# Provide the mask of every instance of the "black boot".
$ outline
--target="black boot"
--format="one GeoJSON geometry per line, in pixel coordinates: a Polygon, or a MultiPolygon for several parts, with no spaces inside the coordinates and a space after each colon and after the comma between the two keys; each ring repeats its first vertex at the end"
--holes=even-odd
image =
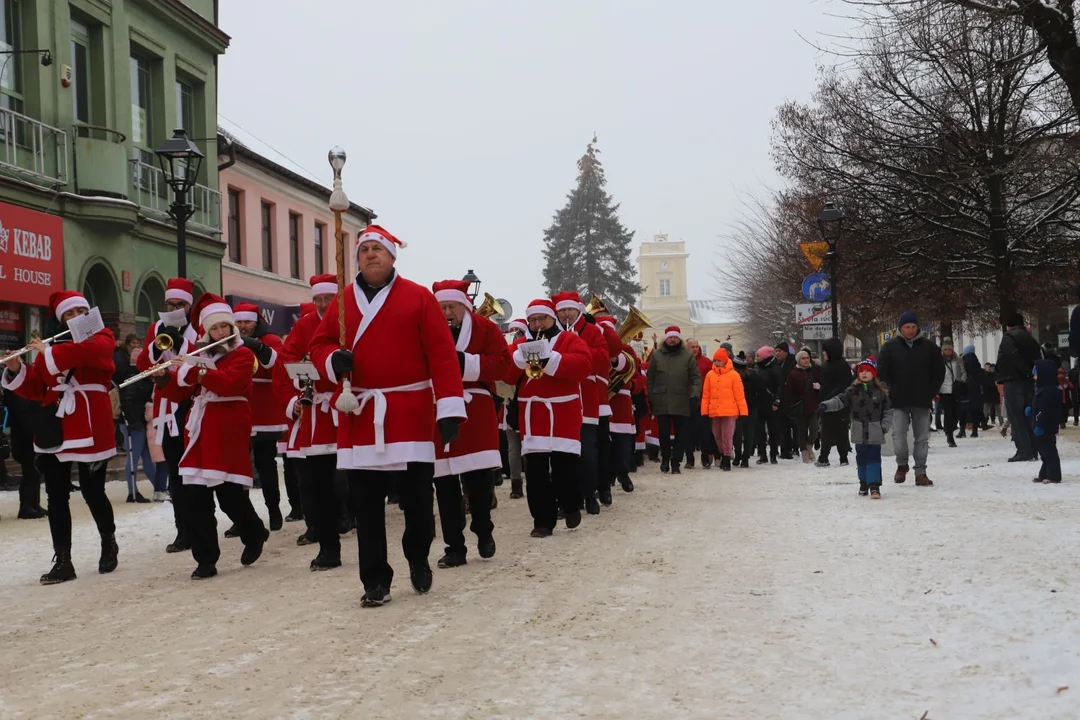
{"type": "Polygon", "coordinates": [[[76,579],[76,574],[70,558],[70,551],[58,551],[54,556],[54,564],[51,570],[47,573],[41,576],[40,583],[44,585],[56,584],[76,579]]]}
{"type": "Polygon", "coordinates": [[[722,456],[721,465],[721,471],[731,471],[731,456],[722,456]]]}
{"type": "Polygon", "coordinates": [[[196,580],[208,579],[217,575],[216,565],[207,564],[203,565],[201,564],[192,572],[191,579],[196,580]]]}
{"type": "Polygon", "coordinates": [[[695,460],[694,453],[689,453],[686,458],[685,465],[684,463],[685,468],[689,469],[693,469],[695,466],[695,460]]]}
{"type": "Polygon", "coordinates": [[[605,506],[611,506],[613,501],[612,498],[611,487],[606,481],[601,483],[601,487],[598,490],[598,498],[601,504],[605,506]]]}
{"type": "Polygon", "coordinates": [[[167,545],[166,552],[170,554],[184,552],[190,550],[190,545],[185,535],[179,531],[173,542],[167,545]]]}
{"type": "Polygon", "coordinates": [[[342,566],[340,556],[333,556],[328,553],[320,551],[316,557],[310,562],[310,571],[324,571],[342,566]]]}
{"type": "Polygon", "coordinates": [[[589,493],[585,498],[585,508],[587,513],[591,515],[598,515],[600,512],[600,505],[595,493],[589,493]]]}
{"type": "Polygon", "coordinates": [[[18,513],[18,519],[39,519],[47,516],[48,512],[39,506],[21,506],[18,513]]]}
{"type": "Polygon", "coordinates": [[[297,538],[296,542],[297,546],[305,546],[317,543],[318,541],[316,537],[308,531],[302,534],[297,538]]]}
{"type": "Polygon", "coordinates": [[[261,537],[250,545],[245,545],[244,549],[241,556],[241,564],[248,567],[258,560],[262,553],[264,547],[265,541],[269,539],[270,532],[264,529],[261,537]]]}
{"type": "Polygon", "coordinates": [[[660,469],[662,473],[669,473],[670,469],[669,459],[662,459],[660,469]]]}
{"type": "Polygon", "coordinates": [[[524,497],[523,488],[523,481],[519,479],[515,480],[511,479],[511,488],[510,499],[519,499],[524,497]]]}
{"type": "Polygon", "coordinates": [[[116,542],[114,533],[101,536],[101,543],[102,549],[99,561],[99,573],[104,574],[110,573],[115,570],[118,564],[118,546],[116,542]]]}
{"type": "Polygon", "coordinates": [[[279,507],[275,506],[270,508],[269,509],[269,527],[271,531],[278,531],[282,529],[283,525],[283,518],[279,507]]]}

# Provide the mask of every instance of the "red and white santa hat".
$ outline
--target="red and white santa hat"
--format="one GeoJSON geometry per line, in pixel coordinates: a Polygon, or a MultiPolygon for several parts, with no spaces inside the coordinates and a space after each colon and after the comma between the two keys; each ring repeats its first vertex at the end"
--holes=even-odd
{"type": "Polygon", "coordinates": [[[552,300],[555,304],[556,310],[573,309],[577,310],[582,313],[585,307],[581,300],[578,292],[574,291],[564,291],[553,295],[552,300]]]}
{"type": "Polygon", "coordinates": [[[313,298],[320,295],[335,295],[338,290],[336,280],[336,275],[330,273],[312,276],[309,281],[313,298]]]}
{"type": "Polygon", "coordinates": [[[546,298],[540,298],[530,302],[526,310],[526,319],[535,315],[546,315],[557,320],[556,308],[554,303],[550,300],[546,298]]]}
{"type": "Polygon", "coordinates": [[[519,319],[514,319],[507,324],[509,330],[518,330],[524,333],[529,333],[527,321],[525,319],[517,318],[519,319]]]}
{"type": "Polygon", "coordinates": [[[194,300],[194,282],[185,278],[170,278],[167,282],[165,293],[165,300],[180,301],[192,304],[194,300]]]}
{"type": "Polygon", "coordinates": [[[472,303],[467,294],[470,284],[467,280],[444,280],[433,283],[432,290],[437,301],[441,303],[448,302],[455,302],[460,303],[471,309],[472,303]]]}
{"type": "Polygon", "coordinates": [[[597,325],[605,325],[615,332],[617,329],[615,320],[613,317],[605,315],[600,315],[595,318],[597,325]]]}
{"type": "Polygon", "coordinates": [[[240,321],[257,322],[259,318],[259,306],[255,304],[246,302],[241,302],[232,308],[233,317],[235,321],[240,321]]]}
{"type": "Polygon", "coordinates": [[[52,293],[49,299],[50,309],[58,321],[62,321],[62,316],[67,312],[74,309],[79,308],[89,309],[89,303],[82,294],[72,290],[65,290],[52,293]]]}
{"type": "Polygon", "coordinates": [[[681,330],[680,326],[671,325],[673,326],[668,326],[665,330],[665,339],[674,337],[682,339],[681,330]]]}
{"type": "Polygon", "coordinates": [[[356,242],[356,255],[358,256],[359,248],[362,243],[373,240],[378,242],[384,246],[392,256],[396,258],[398,248],[403,248],[407,247],[407,243],[398,239],[381,226],[375,225],[369,225],[358,236],[356,242]]]}
{"type": "Polygon", "coordinates": [[[200,328],[200,335],[205,335],[209,328],[221,322],[225,322],[231,325],[235,325],[235,320],[232,308],[218,295],[211,293],[203,293],[194,304],[192,310],[192,316],[197,317],[200,328]]]}

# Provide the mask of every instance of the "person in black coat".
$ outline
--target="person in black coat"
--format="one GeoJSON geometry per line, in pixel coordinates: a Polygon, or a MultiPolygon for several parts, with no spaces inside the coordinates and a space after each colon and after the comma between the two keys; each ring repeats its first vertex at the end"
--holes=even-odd
{"type": "Polygon", "coordinates": [[[1057,374],[1057,369],[1052,360],[1043,360],[1036,361],[1033,370],[1036,387],[1032,406],[1025,408],[1025,414],[1033,420],[1033,431],[1036,449],[1043,462],[1039,473],[1033,482],[1052,483],[1060,483],[1062,478],[1060,460],[1056,444],[1061,416],[1061,402],[1057,374]]]}
{"type": "MultiPolygon", "coordinates": [[[[126,443],[125,450],[127,454],[125,470],[129,493],[126,502],[145,503],[151,502],[139,492],[137,486],[138,466],[141,458],[144,471],[150,480],[154,482],[156,475],[156,466],[151,457],[148,443],[145,416],[147,404],[152,402],[154,381],[148,377],[119,389],[121,412],[121,416],[126,427],[126,443]]],[[[122,382],[138,374],[137,368],[130,358],[122,382]]],[[[160,498],[160,490],[155,486],[155,497],[160,498]]]]}
{"type": "Polygon", "coordinates": [[[972,425],[971,438],[976,438],[981,425],[985,430],[985,420],[983,416],[985,377],[985,372],[976,354],[975,345],[969,344],[963,348],[962,360],[967,380],[967,406],[961,417],[960,437],[963,437],[967,422],[972,425]]]}
{"type": "MultiPolygon", "coordinates": [[[[842,342],[835,337],[824,342],[822,356],[821,387],[819,401],[823,403],[844,393],[854,380],[852,370],[844,358],[842,342]]],[[[829,466],[829,457],[832,447],[836,446],[841,466],[848,466],[848,455],[851,450],[848,432],[850,412],[846,407],[838,411],[823,415],[821,419],[821,451],[816,464],[819,468],[829,466]]]]}
{"type": "MultiPolygon", "coordinates": [[[[782,342],[775,346],[775,359],[778,364],[781,379],[778,397],[781,404],[785,403],[787,399],[785,395],[788,378],[797,365],[794,351],[788,343],[782,342]]],[[[795,451],[798,447],[798,442],[796,438],[797,430],[795,421],[785,413],[780,413],[778,419],[780,438],[780,458],[785,459],[792,459],[795,451]]]]}
{"type": "Polygon", "coordinates": [[[1006,416],[1011,426],[1016,453],[1008,462],[1029,461],[1035,459],[1035,440],[1031,419],[1025,416],[1025,409],[1031,406],[1034,395],[1033,368],[1036,362],[1041,359],[1041,350],[1037,342],[1026,329],[1023,317],[1017,313],[1006,320],[1007,330],[1000,343],[997,361],[997,383],[1002,384],[1006,416]]]}
{"type": "Polygon", "coordinates": [[[760,412],[757,418],[755,432],[758,455],[757,464],[776,464],[781,442],[781,436],[786,426],[781,420],[779,410],[784,380],[781,365],[774,356],[775,349],[765,345],[756,352],[757,364],[755,370],[760,379],[760,412]],[[767,458],[766,449],[767,442],[771,452],[767,458]]]}
{"type": "Polygon", "coordinates": [[[19,506],[18,517],[22,519],[39,519],[47,516],[47,511],[41,507],[41,477],[36,466],[35,460],[33,423],[41,408],[40,404],[29,401],[8,390],[3,390],[3,403],[8,412],[9,442],[12,459],[19,464],[22,473],[19,490],[19,506]]]}

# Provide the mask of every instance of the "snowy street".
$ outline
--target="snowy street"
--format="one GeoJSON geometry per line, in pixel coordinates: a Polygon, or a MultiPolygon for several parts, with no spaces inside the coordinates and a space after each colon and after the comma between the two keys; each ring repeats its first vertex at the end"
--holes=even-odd
{"type": "MultiPolygon", "coordinates": [[[[261,560],[248,569],[239,566],[240,540],[225,540],[217,579],[193,583],[191,556],[163,553],[172,536],[171,507],[125,505],[122,483],[108,486],[117,511],[120,569],[105,577],[95,572],[99,543],[81,497],[74,495],[76,582],[40,587],[37,578],[51,566],[47,521],[15,521],[16,493],[0,495],[0,718],[206,717],[391,718],[927,718],[1077,718],[1080,712],[1080,433],[1072,427],[1059,439],[1066,481],[1060,486],[1033,485],[1037,463],[1005,464],[1013,445],[994,433],[947,450],[941,433],[933,435],[929,469],[934,488],[893,485],[890,458],[881,502],[856,496],[855,467],[817,469],[791,462],[730,472],[699,469],[664,477],[653,463],[637,473],[632,496],[615,489],[615,506],[569,533],[562,525],[550,539],[531,539],[526,500],[509,501],[509,483],[497,489],[501,506],[494,512],[498,553],[491,562],[477,559],[473,535],[467,567],[436,571],[431,594],[414,595],[398,542],[391,545],[394,601],[382,609],[361,609],[354,534],[343,541],[344,568],[314,575],[307,567],[316,549],[296,547],[297,522],[273,535],[261,560]]],[[[401,514],[390,508],[388,526],[400,538],[401,514]]],[[[431,565],[443,549],[436,539],[431,565]]]]}

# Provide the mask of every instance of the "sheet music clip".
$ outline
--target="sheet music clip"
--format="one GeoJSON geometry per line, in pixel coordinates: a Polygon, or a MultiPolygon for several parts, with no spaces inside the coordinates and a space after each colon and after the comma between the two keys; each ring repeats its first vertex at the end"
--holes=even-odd
{"type": "Polygon", "coordinates": [[[294,380],[309,380],[314,381],[319,379],[317,368],[313,363],[307,362],[297,362],[295,363],[285,363],[285,368],[289,377],[294,380]]]}

